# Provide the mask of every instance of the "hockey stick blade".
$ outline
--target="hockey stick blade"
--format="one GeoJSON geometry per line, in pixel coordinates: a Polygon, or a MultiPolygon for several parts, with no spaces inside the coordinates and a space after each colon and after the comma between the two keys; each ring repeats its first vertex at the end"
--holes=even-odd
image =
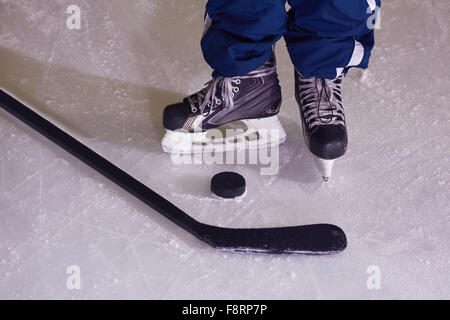
{"type": "Polygon", "coordinates": [[[287,254],[291,253],[310,254],[331,254],[343,251],[347,245],[345,233],[337,226],[326,224],[273,228],[238,229],[226,228],[208,225],[199,222],[134,178],[95,152],[27,107],[16,98],[0,89],[0,107],[25,123],[70,153],[77,158],[139,199],[159,213],[199,239],[218,249],[225,250],[243,252],[287,254]]]}

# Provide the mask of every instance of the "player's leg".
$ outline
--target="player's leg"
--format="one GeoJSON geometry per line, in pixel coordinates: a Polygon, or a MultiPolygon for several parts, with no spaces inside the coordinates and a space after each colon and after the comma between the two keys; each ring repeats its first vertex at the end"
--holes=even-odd
{"type": "Polygon", "coordinates": [[[288,31],[284,34],[291,58],[295,66],[296,98],[300,108],[304,138],[309,150],[315,155],[318,165],[325,180],[330,176],[334,160],[344,155],[347,149],[348,139],[341,90],[343,75],[350,67],[355,66],[363,68],[367,67],[374,42],[373,17],[377,5],[381,5],[378,0],[290,0],[291,9],[289,13],[288,31]]]}
{"type": "Polygon", "coordinates": [[[289,0],[291,8],[289,12],[288,28],[285,37],[291,58],[297,70],[301,72],[303,76],[334,79],[344,70],[352,66],[357,66],[361,68],[366,68],[369,62],[371,51],[374,45],[374,27],[372,18],[376,9],[380,4],[380,0],[289,0]]]}
{"type": "Polygon", "coordinates": [[[286,135],[277,117],[281,104],[281,91],[276,70],[276,63],[272,48],[275,42],[281,38],[285,30],[287,17],[283,0],[260,0],[256,1],[242,0],[210,0],[206,6],[205,29],[201,44],[206,62],[214,69],[213,79],[201,90],[184,99],[182,103],[167,106],[164,112],[163,123],[168,132],[162,142],[165,151],[186,153],[208,151],[212,149],[216,151],[225,151],[237,148],[256,148],[276,145],[284,141],[286,135]],[[220,139],[215,138],[212,144],[209,133],[214,129],[240,120],[246,127],[245,132],[220,139]]]}
{"type": "Polygon", "coordinates": [[[260,0],[256,1],[242,0],[209,0],[206,6],[205,31],[201,44],[205,60],[215,71],[217,75],[221,75],[225,77],[242,76],[256,69],[265,63],[272,55],[272,47],[282,36],[286,29],[287,16],[285,10],[285,0],[260,0]]]}

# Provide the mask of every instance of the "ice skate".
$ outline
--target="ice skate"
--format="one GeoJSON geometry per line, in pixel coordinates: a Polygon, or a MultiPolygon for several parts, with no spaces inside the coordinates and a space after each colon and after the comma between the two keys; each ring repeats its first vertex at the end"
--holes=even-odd
{"type": "Polygon", "coordinates": [[[303,77],[301,73],[295,70],[295,78],[296,98],[299,105],[301,114],[304,139],[307,146],[315,158],[316,164],[324,180],[328,181],[332,172],[334,161],[345,154],[347,147],[348,140],[343,106],[341,94],[341,86],[343,74],[334,79],[323,79],[314,77],[308,78],[303,77]]]}
{"type": "Polygon", "coordinates": [[[219,77],[208,82],[202,90],[184,99],[182,103],[170,105],[165,108],[163,118],[163,124],[167,132],[162,142],[163,151],[171,153],[223,152],[242,149],[266,148],[276,146],[285,141],[287,135],[277,117],[281,104],[281,91],[276,70],[275,58],[273,57],[262,66],[246,75],[228,78],[224,77],[219,77]]]}

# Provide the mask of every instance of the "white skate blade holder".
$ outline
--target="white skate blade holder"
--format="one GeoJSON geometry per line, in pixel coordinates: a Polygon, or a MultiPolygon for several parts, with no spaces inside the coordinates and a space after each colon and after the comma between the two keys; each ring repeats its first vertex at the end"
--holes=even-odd
{"type": "Polygon", "coordinates": [[[314,155],[314,159],[317,167],[324,181],[324,182],[328,182],[332,174],[333,167],[335,160],[327,160],[319,158],[315,156],[314,155]]]}
{"type": "Polygon", "coordinates": [[[287,136],[285,131],[277,116],[273,116],[266,118],[242,120],[240,121],[247,128],[227,128],[234,130],[232,135],[223,134],[220,129],[213,129],[202,132],[196,132],[192,133],[184,131],[174,131],[168,130],[162,141],[162,147],[165,152],[170,153],[182,153],[180,154],[211,152],[225,152],[237,150],[244,150],[275,147],[284,142],[287,136]]]}

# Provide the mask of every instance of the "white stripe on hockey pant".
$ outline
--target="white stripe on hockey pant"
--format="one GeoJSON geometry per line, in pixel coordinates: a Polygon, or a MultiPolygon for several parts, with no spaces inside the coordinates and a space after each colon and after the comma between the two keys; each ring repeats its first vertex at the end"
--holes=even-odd
{"type": "MultiPolygon", "coordinates": [[[[351,59],[350,60],[346,67],[356,66],[358,65],[362,62],[364,55],[364,48],[362,44],[356,40],[354,40],[355,44],[351,59]]],[[[339,77],[344,70],[345,68],[340,67],[342,68],[337,68],[336,71],[337,76],[335,77],[339,77]]]]}
{"type": "Polygon", "coordinates": [[[355,41],[355,45],[353,53],[349,63],[348,63],[347,67],[360,65],[359,64],[361,63],[364,56],[364,48],[362,44],[356,40],[353,41],[355,41]]]}
{"type": "Polygon", "coordinates": [[[212,23],[212,19],[209,16],[207,12],[204,23],[204,29],[202,37],[203,36],[206,34],[210,27],[212,23]]]}

